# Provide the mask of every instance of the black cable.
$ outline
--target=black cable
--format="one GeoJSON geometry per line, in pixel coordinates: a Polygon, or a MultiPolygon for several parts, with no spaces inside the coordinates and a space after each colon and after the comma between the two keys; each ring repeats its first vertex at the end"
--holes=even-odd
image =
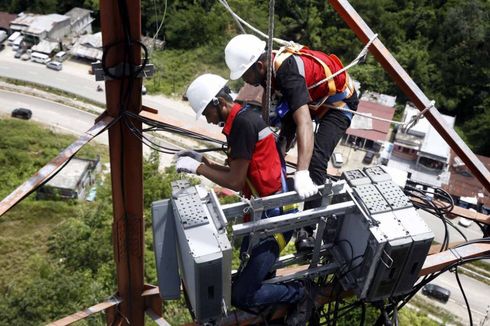
{"type": "MultiPolygon", "coordinates": [[[[126,125],[131,132],[145,145],[154,150],[165,154],[174,155],[181,150],[172,148],[161,145],[152,140],[141,132],[134,125],[131,119],[124,119],[126,125]]],[[[201,153],[213,151],[225,151],[224,146],[219,147],[200,149],[195,149],[195,151],[201,153]]],[[[124,113],[128,115],[128,110],[124,113]]]]}
{"type": "Polygon", "coordinates": [[[396,326],[398,326],[399,322],[398,315],[398,310],[396,306],[397,305],[393,303],[393,310],[392,323],[396,326]]]}
{"type": "MultiPolygon", "coordinates": [[[[358,264],[352,267],[348,270],[344,272],[338,276],[340,280],[342,278],[349,273],[358,268],[361,266],[362,266],[363,261],[360,261],[358,264]]],[[[364,256],[363,254],[355,257],[354,258],[352,261],[362,257],[364,256]]]]}
{"type": "MultiPolygon", "coordinates": [[[[122,76],[117,76],[116,79],[120,79],[120,107],[119,114],[123,116],[124,124],[127,128],[127,116],[123,113],[129,110],[127,110],[131,102],[131,92],[133,85],[134,79],[144,67],[147,61],[147,51],[145,47],[145,59],[144,64],[139,71],[134,71],[133,66],[134,62],[131,49],[132,44],[130,30],[130,22],[128,8],[125,0],[119,0],[118,5],[119,13],[124,33],[124,51],[123,72],[122,76]],[[125,72],[127,68],[131,69],[129,73],[125,72]]],[[[120,137],[121,141],[120,160],[121,199],[124,212],[124,219],[126,224],[125,231],[126,262],[128,277],[131,280],[132,270],[129,257],[130,258],[129,223],[129,218],[127,208],[125,185],[125,152],[125,140],[123,127],[120,123],[120,137]]],[[[107,53],[110,48],[120,43],[115,43],[104,49],[102,66],[105,72],[108,76],[112,77],[105,63],[107,53]]],[[[128,309],[131,310],[132,302],[132,298],[130,294],[128,297],[128,309]]],[[[128,281],[128,291],[132,294],[132,284],[128,281]]]]}
{"type": "Polygon", "coordinates": [[[470,306],[468,301],[463,287],[460,280],[458,272],[458,268],[457,265],[454,269],[455,274],[457,282],[462,294],[467,308],[470,324],[470,326],[473,326],[473,322],[471,310],[470,306]]]}
{"type": "Polygon", "coordinates": [[[127,112],[126,114],[150,126],[154,126],[155,127],[154,131],[164,131],[184,135],[188,137],[193,138],[198,140],[207,141],[212,143],[216,143],[220,145],[226,144],[225,142],[213,139],[209,137],[204,136],[197,133],[191,132],[184,129],[166,124],[149,119],[138,115],[132,112],[127,112]]]}
{"type": "Polygon", "coordinates": [[[363,300],[361,306],[362,310],[361,311],[360,326],[364,326],[365,325],[366,313],[366,304],[363,300]]]}
{"type": "Polygon", "coordinates": [[[145,136],[139,131],[137,127],[134,126],[133,122],[129,119],[124,119],[125,124],[128,129],[130,130],[132,134],[136,137],[145,145],[156,151],[166,154],[168,154],[172,155],[176,154],[179,150],[177,149],[166,147],[156,143],[145,136]]]}
{"type": "MultiPolygon", "coordinates": [[[[483,259],[490,259],[490,255],[482,255],[480,256],[462,259],[452,264],[447,266],[439,271],[434,273],[429,276],[424,277],[424,280],[415,285],[413,289],[409,293],[405,295],[400,304],[398,304],[397,309],[399,310],[425,285],[433,280],[443,273],[457,266],[470,262],[483,259]]],[[[468,245],[466,244],[461,244],[460,246],[468,245]]]]}
{"type": "Polygon", "coordinates": [[[415,208],[422,209],[434,215],[439,218],[442,222],[444,227],[444,238],[442,243],[440,252],[446,250],[449,244],[449,235],[447,225],[447,221],[444,216],[442,210],[433,203],[426,194],[427,193],[419,189],[408,186],[405,187],[405,192],[408,196],[412,196],[418,198],[422,203],[413,200],[413,204],[415,208]]]}
{"type": "Polygon", "coordinates": [[[353,309],[357,308],[362,305],[361,301],[356,301],[353,303],[348,305],[337,309],[337,313],[343,312],[340,314],[336,317],[336,320],[339,320],[344,317],[348,315],[353,309]]]}
{"type": "Polygon", "coordinates": [[[466,242],[455,246],[454,248],[458,248],[463,246],[475,243],[489,243],[490,241],[490,237],[485,237],[483,238],[470,240],[466,242]]]}
{"type": "Polygon", "coordinates": [[[351,253],[350,257],[350,261],[349,270],[351,267],[351,265],[354,258],[354,250],[352,244],[346,239],[342,239],[338,241],[336,241],[336,243],[334,245],[344,242],[345,242],[349,245],[351,253]]]}

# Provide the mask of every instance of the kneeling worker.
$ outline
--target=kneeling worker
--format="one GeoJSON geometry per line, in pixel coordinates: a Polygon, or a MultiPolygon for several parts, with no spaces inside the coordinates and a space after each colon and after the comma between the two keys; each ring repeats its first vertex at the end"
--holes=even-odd
{"type": "MultiPolygon", "coordinates": [[[[282,175],[281,163],[275,140],[274,134],[262,119],[260,109],[248,104],[242,105],[233,101],[226,80],[219,76],[211,74],[204,74],[195,79],[187,89],[186,95],[198,119],[203,114],[209,123],[224,126],[222,132],[226,135],[228,148],[228,166],[212,163],[201,154],[194,151],[182,151],[177,154],[178,158],[176,165],[177,171],[202,175],[220,186],[242,192],[244,196],[267,196],[286,190],[282,175]]],[[[263,281],[267,278],[283,247],[289,239],[281,234],[262,239],[252,250],[248,261],[240,269],[232,288],[232,302],[236,307],[244,309],[256,308],[260,309],[268,305],[281,303],[292,304],[305,301],[307,295],[302,282],[293,282],[286,284],[263,284],[263,281]]],[[[266,211],[262,218],[280,214],[280,208],[266,211]]],[[[241,253],[248,250],[248,237],[242,241],[241,253]]]]}

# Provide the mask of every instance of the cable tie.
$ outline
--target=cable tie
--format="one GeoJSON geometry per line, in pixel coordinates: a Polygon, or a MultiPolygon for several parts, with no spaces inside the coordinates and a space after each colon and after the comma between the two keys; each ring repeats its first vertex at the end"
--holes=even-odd
{"type": "MultiPolygon", "coordinates": [[[[449,250],[458,260],[458,265],[463,262],[463,258],[459,253],[456,248],[450,248],[449,250]]],[[[456,265],[455,267],[457,267],[456,265]]]]}

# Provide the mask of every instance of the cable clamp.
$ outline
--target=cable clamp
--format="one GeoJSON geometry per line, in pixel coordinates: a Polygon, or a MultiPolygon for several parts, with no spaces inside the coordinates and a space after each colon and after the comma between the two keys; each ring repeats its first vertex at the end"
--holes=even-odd
{"type": "Polygon", "coordinates": [[[132,77],[139,78],[147,78],[153,76],[155,72],[155,68],[153,64],[148,63],[143,66],[141,65],[131,65],[127,63],[120,63],[113,67],[107,69],[110,75],[106,75],[102,66],[102,62],[98,61],[92,63],[92,70],[95,76],[95,80],[97,81],[114,80],[113,76],[120,78],[123,77],[128,77],[132,76],[136,72],[138,72],[137,76],[132,77]]]}
{"type": "Polygon", "coordinates": [[[456,249],[457,248],[449,248],[449,250],[457,259],[459,264],[460,263],[463,261],[463,258],[456,249]]]}
{"type": "Polygon", "coordinates": [[[402,131],[403,129],[405,133],[407,132],[416,125],[419,121],[421,119],[425,117],[425,113],[433,108],[435,108],[435,102],[433,99],[431,102],[430,100],[430,105],[425,108],[416,115],[412,116],[412,117],[409,122],[402,126],[402,131]]]}

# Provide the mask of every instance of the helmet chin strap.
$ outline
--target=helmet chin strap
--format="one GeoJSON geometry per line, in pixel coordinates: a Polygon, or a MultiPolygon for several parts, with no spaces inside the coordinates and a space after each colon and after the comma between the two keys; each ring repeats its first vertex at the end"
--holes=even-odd
{"type": "Polygon", "coordinates": [[[262,85],[265,88],[265,80],[262,79],[260,73],[258,65],[257,61],[253,66],[254,80],[255,78],[253,86],[257,87],[258,86],[262,85]]]}
{"type": "Polygon", "coordinates": [[[225,119],[223,115],[221,105],[220,107],[220,102],[218,98],[214,98],[212,101],[217,111],[218,116],[219,120],[218,125],[220,127],[224,127],[225,121],[225,119]]]}

